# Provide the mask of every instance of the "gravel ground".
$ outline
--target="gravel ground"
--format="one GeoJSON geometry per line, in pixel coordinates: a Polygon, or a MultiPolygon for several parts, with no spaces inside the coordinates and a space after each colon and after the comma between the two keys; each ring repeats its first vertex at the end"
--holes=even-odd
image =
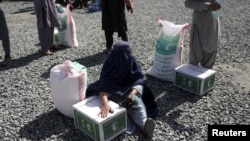
{"type": "MultiPolygon", "coordinates": [[[[77,32],[77,37],[79,44],[79,48],[65,48],[56,52],[51,56],[42,56],[39,52],[38,39],[36,25],[36,20],[32,1],[4,1],[0,4],[5,12],[10,34],[13,63],[10,67],[0,68],[0,111],[1,115],[0,122],[0,141],[47,140],[45,141],[60,140],[75,141],[79,140],[90,141],[91,139],[74,127],[73,120],[64,116],[56,110],[51,97],[49,75],[50,68],[67,60],[76,61],[84,65],[88,68],[88,84],[98,79],[103,60],[108,56],[101,52],[105,47],[105,41],[103,32],[101,29],[101,12],[88,13],[81,9],[77,9],[73,11],[73,16],[76,24],[77,32]]],[[[249,27],[250,11],[246,9],[250,8],[250,1],[246,0],[225,0],[224,16],[221,19],[221,31],[222,35],[216,63],[214,67],[216,71],[216,83],[213,90],[207,94],[202,96],[195,95],[174,87],[172,83],[159,80],[145,75],[145,79],[151,88],[159,105],[159,116],[156,121],[157,125],[154,134],[153,140],[158,141],[178,141],[182,140],[195,141],[200,141],[207,140],[207,130],[209,124],[225,124],[229,125],[242,124],[250,125],[250,76],[249,72],[250,68],[250,56],[249,27]]],[[[151,68],[155,45],[154,44],[159,31],[162,27],[157,22],[158,17],[178,24],[182,24],[191,21],[191,10],[184,7],[184,0],[138,0],[134,0],[135,8],[134,14],[127,14],[129,40],[133,46],[133,50],[135,55],[139,60],[144,72],[151,68]]],[[[138,131],[132,135],[122,134],[113,140],[135,141],[144,140],[140,132],[138,131]]],[[[183,53],[183,63],[187,62],[188,55],[189,31],[187,31],[185,38],[185,47],[183,53]]],[[[0,55],[3,56],[3,50],[0,44],[0,55]]]]}

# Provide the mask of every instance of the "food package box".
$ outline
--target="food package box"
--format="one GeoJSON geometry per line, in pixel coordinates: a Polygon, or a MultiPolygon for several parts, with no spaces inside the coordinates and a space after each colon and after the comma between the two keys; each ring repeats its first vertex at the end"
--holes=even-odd
{"type": "Polygon", "coordinates": [[[175,68],[174,79],[174,86],[178,87],[193,93],[195,94],[202,95],[213,89],[213,88],[215,81],[215,77],[216,71],[209,69],[196,65],[187,64],[183,64],[180,66],[175,68]]]}
{"type": "Polygon", "coordinates": [[[123,132],[126,131],[127,127],[127,117],[126,110],[125,108],[120,106],[116,103],[112,101],[108,101],[110,106],[114,111],[113,113],[109,113],[107,117],[105,118],[101,118],[101,116],[97,114],[100,112],[102,103],[99,97],[100,96],[92,96],[84,100],[73,105],[74,113],[74,122],[75,126],[83,132],[94,140],[97,141],[103,141],[110,140],[114,138],[123,132]]]}

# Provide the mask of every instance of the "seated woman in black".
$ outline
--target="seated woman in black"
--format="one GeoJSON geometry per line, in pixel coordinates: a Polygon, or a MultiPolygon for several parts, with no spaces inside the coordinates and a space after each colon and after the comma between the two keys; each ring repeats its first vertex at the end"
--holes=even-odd
{"type": "MultiPolygon", "coordinates": [[[[87,89],[87,97],[95,94],[100,96],[102,103],[102,107],[100,113],[101,117],[105,118],[108,114],[113,112],[113,111],[108,104],[108,100],[111,100],[117,103],[119,103],[126,107],[129,121],[128,122],[128,128],[127,133],[133,133],[136,127],[141,128],[146,138],[151,138],[155,127],[155,122],[152,118],[148,117],[147,110],[147,102],[145,107],[142,96],[145,94],[144,99],[147,99],[147,95],[143,92],[145,87],[147,88],[147,92],[151,92],[147,85],[144,83],[142,70],[135,57],[132,56],[130,44],[125,41],[119,41],[114,44],[113,49],[104,63],[101,72],[99,80],[89,85],[87,89]]],[[[155,102],[153,97],[152,92],[151,97],[147,100],[155,102]]]]}

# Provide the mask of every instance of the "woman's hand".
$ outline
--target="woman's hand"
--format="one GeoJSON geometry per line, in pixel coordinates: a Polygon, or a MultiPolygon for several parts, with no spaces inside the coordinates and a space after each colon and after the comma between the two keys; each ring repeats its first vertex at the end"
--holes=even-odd
{"type": "Polygon", "coordinates": [[[139,92],[137,90],[133,88],[128,96],[128,99],[132,102],[134,102],[133,96],[131,95],[135,95],[139,92]]]}
{"type": "Polygon", "coordinates": [[[128,96],[126,100],[126,104],[128,104],[125,106],[132,107],[134,106],[136,101],[135,101],[134,97],[136,96],[137,92],[137,90],[136,89],[132,89],[132,90],[128,96]]]}
{"type": "Polygon", "coordinates": [[[100,111],[98,115],[101,115],[102,119],[103,118],[107,117],[109,113],[113,113],[113,111],[109,105],[108,104],[106,105],[102,105],[101,111],[100,111]]]}
{"type": "Polygon", "coordinates": [[[100,115],[101,115],[102,118],[104,118],[108,116],[108,113],[113,113],[114,112],[111,108],[108,103],[108,94],[105,92],[101,92],[100,94],[100,98],[102,103],[101,111],[97,114],[100,115]]]}

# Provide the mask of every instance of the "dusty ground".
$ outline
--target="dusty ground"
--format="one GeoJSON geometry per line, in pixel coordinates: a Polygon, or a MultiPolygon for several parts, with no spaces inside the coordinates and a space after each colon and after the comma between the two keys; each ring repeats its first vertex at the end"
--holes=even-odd
{"type": "MultiPolygon", "coordinates": [[[[53,56],[41,56],[39,50],[36,23],[32,1],[4,1],[0,6],[4,10],[9,28],[13,63],[10,67],[0,68],[0,140],[6,141],[13,140],[23,141],[26,140],[36,140],[43,141],[60,140],[75,141],[82,140],[90,141],[90,138],[74,127],[73,120],[64,116],[56,110],[51,97],[49,75],[50,68],[56,64],[60,64],[66,60],[76,61],[84,65],[88,68],[88,84],[98,79],[101,67],[103,62],[107,56],[101,52],[105,47],[105,40],[103,32],[101,29],[101,12],[88,13],[82,9],[73,10],[73,14],[77,30],[77,37],[79,44],[79,48],[75,49],[71,48],[65,48],[55,52],[53,56]]],[[[167,140],[172,141],[186,140],[191,141],[206,141],[207,137],[207,125],[212,124],[224,124],[228,125],[243,124],[250,125],[250,54],[250,29],[249,25],[250,13],[249,9],[250,5],[250,0],[225,0],[224,14],[221,18],[221,41],[215,65],[213,69],[216,70],[216,83],[213,90],[207,94],[202,96],[198,96],[177,88],[171,83],[162,81],[145,75],[145,80],[149,85],[156,97],[156,100],[159,105],[159,114],[153,140],[158,141],[163,141],[167,140]]],[[[161,18],[179,24],[185,23],[191,21],[191,10],[184,7],[183,0],[157,0],[157,2],[152,0],[134,0],[135,8],[134,14],[127,14],[129,40],[133,47],[134,53],[141,65],[145,73],[151,66],[155,48],[155,40],[161,27],[157,22],[157,18],[161,18]]],[[[139,131],[132,135],[123,134],[114,139],[114,141],[144,141],[139,131]]],[[[188,56],[189,30],[187,30],[184,44],[183,63],[187,62],[188,56]]],[[[0,55],[3,56],[3,50],[0,43],[0,55]]]]}

